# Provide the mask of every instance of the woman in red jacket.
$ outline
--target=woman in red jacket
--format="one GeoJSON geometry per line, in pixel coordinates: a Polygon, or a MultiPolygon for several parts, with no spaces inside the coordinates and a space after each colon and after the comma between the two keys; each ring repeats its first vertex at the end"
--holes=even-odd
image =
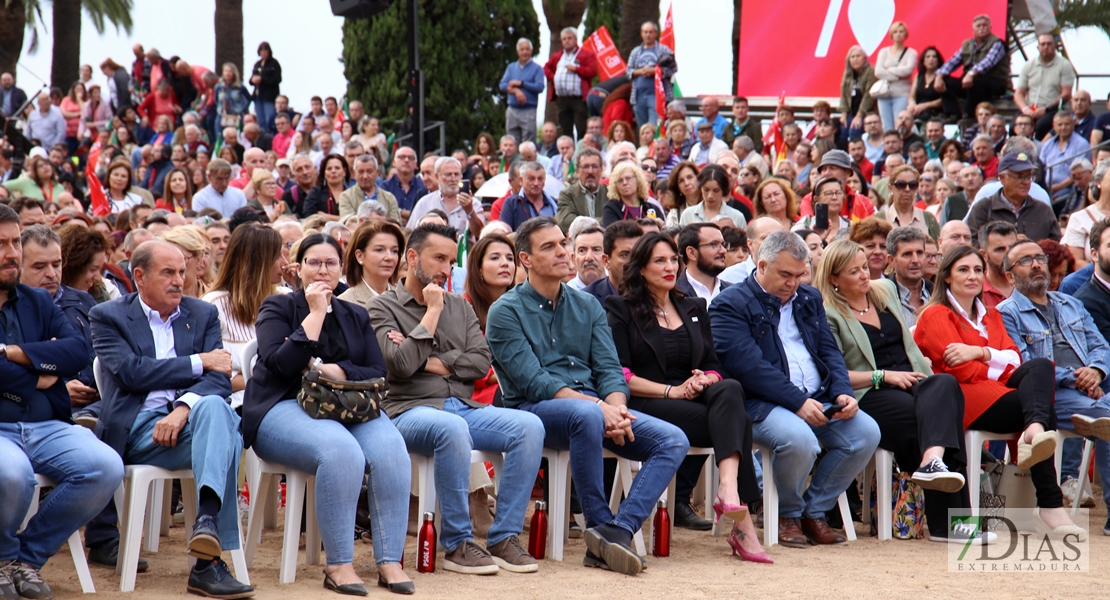
{"type": "Polygon", "coordinates": [[[964,428],[1002,433],[1022,432],[1018,442],[1017,465],[1028,470],[1036,491],[1038,510],[1037,527],[1057,535],[1074,534],[1086,540],[1086,532],[1074,524],[1064,509],[1053,457],[1056,445],[1056,415],[1053,405],[1055,374],[1053,363],[1041,357],[1022,363],[1017,348],[1007,333],[999,312],[993,308],[986,308],[980,300],[984,279],[984,262],[979,253],[968,246],[960,246],[949,251],[940,263],[932,296],[917,321],[914,338],[925,357],[931,361],[934,373],[949,373],[956,377],[965,396],[964,428]]]}

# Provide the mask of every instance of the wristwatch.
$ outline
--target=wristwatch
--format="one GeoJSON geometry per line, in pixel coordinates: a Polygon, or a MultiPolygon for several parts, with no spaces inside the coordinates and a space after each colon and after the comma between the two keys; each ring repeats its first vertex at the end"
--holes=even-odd
{"type": "Polygon", "coordinates": [[[322,359],[316,356],[310,365],[310,370],[318,370],[323,363],[322,359]]]}

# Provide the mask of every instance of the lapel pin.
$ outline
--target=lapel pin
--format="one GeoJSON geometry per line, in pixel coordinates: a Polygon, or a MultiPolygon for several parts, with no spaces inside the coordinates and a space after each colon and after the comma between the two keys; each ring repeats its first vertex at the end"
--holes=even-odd
{"type": "Polygon", "coordinates": [[[186,323],[186,328],[189,329],[190,329],[190,324],[186,323]]]}

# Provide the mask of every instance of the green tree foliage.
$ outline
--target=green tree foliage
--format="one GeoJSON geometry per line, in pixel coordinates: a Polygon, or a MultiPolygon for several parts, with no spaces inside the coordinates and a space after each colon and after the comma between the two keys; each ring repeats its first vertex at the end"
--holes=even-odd
{"type": "Polygon", "coordinates": [[[588,0],[585,18],[585,36],[588,36],[604,24],[615,41],[620,39],[621,15],[621,0],[588,0]]]}
{"type": "MultiPolygon", "coordinates": [[[[425,84],[425,119],[446,121],[447,148],[463,147],[483,130],[496,134],[504,132],[506,96],[499,91],[499,83],[507,65],[516,59],[515,42],[522,37],[533,40],[535,56],[542,57],[538,18],[530,0],[421,0],[419,17],[421,62],[425,84]]],[[[395,2],[390,8],[368,20],[347,19],[343,27],[345,75],[348,81],[348,99],[361,101],[369,114],[380,116],[384,129],[396,130],[395,122],[405,118],[409,97],[408,78],[407,3],[395,2]]]]}

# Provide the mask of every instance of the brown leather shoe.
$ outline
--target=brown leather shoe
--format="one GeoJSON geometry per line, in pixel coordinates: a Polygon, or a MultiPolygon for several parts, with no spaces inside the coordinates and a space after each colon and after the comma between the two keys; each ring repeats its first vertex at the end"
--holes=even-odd
{"type": "Polygon", "coordinates": [[[801,518],[801,529],[806,539],[815,544],[820,545],[832,545],[844,543],[847,541],[845,536],[830,527],[824,519],[819,519],[801,518]]]}
{"type": "Polygon", "coordinates": [[[798,518],[779,518],[778,523],[778,536],[779,542],[782,546],[796,548],[806,548],[807,544],[806,537],[803,532],[798,518]]]}

